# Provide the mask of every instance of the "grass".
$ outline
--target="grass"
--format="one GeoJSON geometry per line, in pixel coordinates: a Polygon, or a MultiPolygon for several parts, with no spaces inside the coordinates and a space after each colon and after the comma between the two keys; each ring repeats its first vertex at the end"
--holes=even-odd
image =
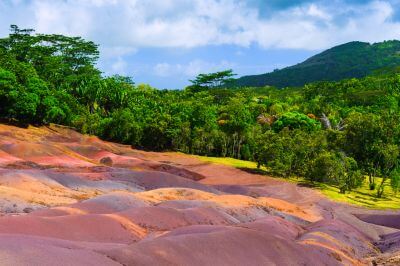
{"type": "MultiPolygon", "coordinates": [[[[368,181],[366,179],[362,186],[348,193],[344,194],[339,193],[339,189],[333,186],[322,184],[320,191],[329,198],[336,201],[343,202],[356,205],[374,209],[400,209],[400,192],[396,195],[393,191],[387,181],[384,194],[382,198],[376,198],[376,190],[370,190],[368,185],[368,181]]],[[[382,180],[380,178],[376,178],[376,183],[379,184],[382,180]]]]}
{"type": "Polygon", "coordinates": [[[254,162],[242,160],[226,157],[210,157],[194,155],[194,156],[203,161],[208,162],[220,164],[230,166],[237,168],[244,168],[253,169],[257,169],[257,164],[254,162]]]}
{"type": "MultiPolygon", "coordinates": [[[[390,180],[386,181],[385,192],[382,198],[376,198],[376,190],[370,190],[366,179],[361,187],[345,194],[340,193],[338,188],[334,186],[321,183],[312,183],[302,178],[279,178],[287,181],[309,186],[320,191],[324,195],[332,200],[373,209],[400,209],[400,191],[396,196],[389,184],[390,180]]],[[[266,168],[257,169],[257,164],[253,162],[230,158],[207,157],[203,156],[194,156],[203,161],[225,165],[248,170],[249,172],[264,173],[268,173],[266,168]]],[[[376,185],[380,184],[381,180],[380,178],[376,178],[376,185]]]]}

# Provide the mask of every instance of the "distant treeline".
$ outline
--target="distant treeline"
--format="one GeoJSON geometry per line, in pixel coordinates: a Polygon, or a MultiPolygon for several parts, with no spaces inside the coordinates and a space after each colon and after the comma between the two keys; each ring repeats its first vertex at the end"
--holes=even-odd
{"type": "Polygon", "coordinates": [[[351,79],[338,82],[324,82],[307,85],[301,88],[276,89],[271,87],[253,88],[224,88],[232,79],[232,71],[200,75],[193,81],[193,85],[181,90],[158,90],[146,85],[135,85],[131,78],[120,76],[104,77],[95,66],[98,55],[98,46],[82,39],[57,35],[35,34],[33,30],[22,30],[13,25],[9,36],[0,40],[0,117],[11,121],[39,125],[53,122],[74,127],[84,133],[97,135],[104,139],[132,145],[137,148],[159,151],[169,150],[201,155],[231,157],[254,161],[266,167],[276,176],[301,176],[311,180],[337,185],[343,193],[359,186],[368,174],[371,189],[376,189],[378,198],[383,195],[385,184],[389,182],[396,191],[400,183],[399,158],[400,130],[399,102],[400,98],[400,76],[395,73],[358,79],[351,79]],[[382,182],[375,185],[376,176],[383,177],[382,182]]]}

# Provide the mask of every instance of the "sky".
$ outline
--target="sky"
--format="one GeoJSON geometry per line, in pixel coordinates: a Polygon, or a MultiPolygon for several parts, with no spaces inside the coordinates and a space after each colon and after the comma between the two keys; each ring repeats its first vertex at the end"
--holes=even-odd
{"type": "Polygon", "coordinates": [[[100,56],[98,67],[107,75],[117,74],[131,76],[136,83],[146,83],[161,89],[179,89],[189,84],[189,80],[199,74],[231,69],[239,76],[265,73],[301,62],[309,57],[333,46],[351,41],[379,42],[385,40],[400,39],[400,0],[378,1],[374,0],[185,0],[0,0],[0,36],[7,36],[10,24],[15,24],[22,28],[33,28],[39,33],[54,33],[81,37],[99,44],[100,56]]]}

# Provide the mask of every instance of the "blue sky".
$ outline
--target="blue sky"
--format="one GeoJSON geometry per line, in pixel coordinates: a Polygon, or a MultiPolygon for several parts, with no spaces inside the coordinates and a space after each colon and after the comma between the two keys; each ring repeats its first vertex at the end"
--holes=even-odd
{"type": "Polygon", "coordinates": [[[72,36],[82,36],[99,44],[101,55],[98,65],[106,75],[117,74],[132,76],[136,83],[146,83],[159,88],[181,88],[188,84],[188,80],[200,73],[205,73],[232,68],[237,75],[260,74],[300,62],[312,55],[338,44],[354,40],[372,42],[394,39],[400,39],[400,0],[381,1],[341,0],[320,1],[311,0],[112,0],[0,0],[0,36],[7,36],[9,24],[16,24],[23,28],[33,28],[42,33],[59,33],[72,36]]]}

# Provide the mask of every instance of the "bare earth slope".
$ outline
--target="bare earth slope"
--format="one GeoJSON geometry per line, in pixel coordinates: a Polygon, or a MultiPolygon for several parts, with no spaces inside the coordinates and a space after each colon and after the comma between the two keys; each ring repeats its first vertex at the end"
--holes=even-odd
{"type": "Polygon", "coordinates": [[[332,202],[313,190],[264,176],[252,174],[230,167],[202,162],[191,156],[174,153],[153,153],[134,150],[127,146],[102,141],[95,137],[82,135],[72,130],[59,126],[20,128],[0,124],[0,265],[366,265],[373,264],[398,265],[400,261],[400,213],[371,211],[332,202]]]}

